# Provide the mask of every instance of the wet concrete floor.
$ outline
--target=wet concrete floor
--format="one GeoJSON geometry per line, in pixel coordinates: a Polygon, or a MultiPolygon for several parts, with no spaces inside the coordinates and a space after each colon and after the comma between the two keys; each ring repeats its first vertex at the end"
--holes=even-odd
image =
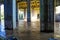
{"type": "MultiPolygon", "coordinates": [[[[29,23],[23,22],[19,22],[18,27],[17,25],[16,29],[12,30],[7,30],[3,29],[4,30],[6,31],[3,31],[1,29],[0,34],[5,35],[2,37],[6,37],[7,38],[13,35],[14,36],[20,40],[48,40],[48,38],[53,37],[54,37],[54,33],[46,33],[40,32],[40,23],[38,22],[33,22],[29,23]],[[4,34],[1,33],[3,32],[4,34]]],[[[2,27],[4,28],[4,26],[2,26],[0,28],[2,29],[2,27]]]]}

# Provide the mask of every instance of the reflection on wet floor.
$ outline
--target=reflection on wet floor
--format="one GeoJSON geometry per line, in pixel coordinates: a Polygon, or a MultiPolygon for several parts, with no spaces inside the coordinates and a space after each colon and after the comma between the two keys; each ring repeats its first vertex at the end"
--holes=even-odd
{"type": "MultiPolygon", "coordinates": [[[[48,38],[53,37],[54,37],[54,34],[52,33],[41,33],[40,30],[40,23],[38,22],[33,22],[29,23],[25,22],[19,22],[19,23],[16,29],[12,30],[6,30],[1,32],[1,31],[0,29],[0,35],[2,34],[3,35],[4,33],[4,36],[2,36],[7,38],[13,35],[14,36],[20,40],[48,40],[48,38]],[[5,34],[6,34],[6,35],[5,36],[5,34]]],[[[3,27],[5,26],[2,26],[0,25],[1,26],[0,28],[1,30],[2,29],[1,27],[3,27]]]]}
{"type": "Polygon", "coordinates": [[[6,37],[6,33],[4,27],[5,29],[4,25],[4,21],[3,19],[0,23],[1,23],[0,26],[0,36],[5,38],[6,37]]]}
{"type": "Polygon", "coordinates": [[[18,40],[49,40],[47,39],[51,37],[54,36],[53,33],[41,33],[40,30],[40,23],[38,22],[33,22],[29,23],[25,22],[20,22],[19,25],[15,31],[14,29],[14,35],[20,39],[18,40]]]}
{"type": "Polygon", "coordinates": [[[40,23],[38,22],[33,22],[29,23],[25,22],[21,23],[19,21],[19,26],[17,28],[18,30],[23,31],[29,31],[27,30],[34,31],[40,31],[40,23]]]}
{"type": "Polygon", "coordinates": [[[50,36],[54,34],[52,33],[43,33],[37,32],[33,32],[27,31],[29,32],[16,32],[15,35],[16,36],[21,40],[49,40],[47,39],[53,36],[50,36]]]}

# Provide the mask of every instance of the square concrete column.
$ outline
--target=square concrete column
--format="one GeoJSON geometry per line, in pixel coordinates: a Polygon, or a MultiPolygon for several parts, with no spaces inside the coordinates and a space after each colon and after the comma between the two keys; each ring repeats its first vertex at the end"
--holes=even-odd
{"type": "Polygon", "coordinates": [[[12,29],[16,27],[16,0],[4,0],[4,14],[5,20],[4,18],[5,22],[5,29],[12,29]]]}
{"type": "Polygon", "coordinates": [[[40,0],[40,31],[44,31],[44,0],[40,0]]]}
{"type": "Polygon", "coordinates": [[[47,32],[48,31],[47,27],[48,29],[48,0],[44,0],[44,31],[47,32]]]}
{"type": "Polygon", "coordinates": [[[31,18],[30,7],[30,0],[27,0],[27,7],[28,5],[27,10],[27,22],[31,22],[31,18]]]}
{"type": "Polygon", "coordinates": [[[48,3],[48,28],[52,33],[54,30],[54,0],[49,0],[48,3]]]}
{"type": "Polygon", "coordinates": [[[41,27],[40,25],[40,30],[44,32],[49,32],[54,30],[52,26],[54,25],[54,3],[53,2],[55,1],[51,0],[40,0],[40,23],[41,27]],[[50,23],[49,24],[49,22],[50,22],[50,23]],[[51,26],[50,27],[50,25],[51,25],[51,26]]]}
{"type": "Polygon", "coordinates": [[[0,5],[0,33],[1,31],[1,3],[0,5]]]}
{"type": "MultiPolygon", "coordinates": [[[[16,7],[16,26],[18,26],[18,6],[17,6],[16,7]]],[[[17,4],[16,2],[16,6],[17,4]]]]}
{"type": "Polygon", "coordinates": [[[4,18],[5,22],[5,29],[13,29],[13,17],[12,6],[12,0],[4,0],[4,14],[5,20],[4,18]]]}
{"type": "Polygon", "coordinates": [[[0,26],[1,24],[1,4],[0,6],[0,26]]]}
{"type": "Polygon", "coordinates": [[[16,29],[16,21],[17,17],[16,14],[17,16],[16,12],[17,14],[16,9],[17,6],[16,5],[16,0],[12,0],[12,10],[13,14],[12,12],[13,18],[13,29],[16,29]]]}
{"type": "Polygon", "coordinates": [[[47,32],[51,32],[55,29],[53,28],[54,22],[54,3],[53,2],[55,1],[51,0],[44,0],[44,31],[47,32]]]}

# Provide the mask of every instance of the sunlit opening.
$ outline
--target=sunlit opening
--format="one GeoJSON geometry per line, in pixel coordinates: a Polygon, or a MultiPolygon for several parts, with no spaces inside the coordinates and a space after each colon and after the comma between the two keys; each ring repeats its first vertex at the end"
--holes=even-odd
{"type": "Polygon", "coordinates": [[[3,28],[5,28],[4,23],[4,4],[1,4],[1,23],[0,32],[0,36],[5,37],[6,37],[5,29],[3,28]]]}
{"type": "Polygon", "coordinates": [[[23,9],[19,9],[18,12],[18,21],[20,21],[24,20],[24,10],[23,9]]]}
{"type": "Polygon", "coordinates": [[[32,22],[39,21],[40,21],[40,17],[39,14],[40,16],[39,8],[35,8],[37,9],[32,10],[34,9],[31,10],[31,20],[32,22]]]}
{"type": "Polygon", "coordinates": [[[57,6],[56,9],[56,14],[60,14],[60,6],[57,6]]]}

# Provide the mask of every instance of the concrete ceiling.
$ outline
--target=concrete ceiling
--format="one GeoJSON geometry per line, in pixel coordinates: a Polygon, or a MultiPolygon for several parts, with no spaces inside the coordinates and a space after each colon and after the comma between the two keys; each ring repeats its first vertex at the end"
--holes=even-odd
{"type": "MultiPolygon", "coordinates": [[[[31,8],[39,8],[40,6],[40,2],[38,1],[31,1],[30,4],[31,8]]],[[[27,8],[27,2],[25,1],[20,1],[22,2],[18,2],[18,8],[27,8]]]]}
{"type": "MultiPolygon", "coordinates": [[[[60,5],[60,0],[56,0],[56,6],[60,5]]],[[[4,0],[0,0],[0,3],[4,3],[4,0]]],[[[17,1],[27,1],[27,0],[17,0],[17,1]]],[[[30,0],[33,1],[33,0],[30,0]]],[[[34,1],[35,1],[35,0],[34,1]]]]}

